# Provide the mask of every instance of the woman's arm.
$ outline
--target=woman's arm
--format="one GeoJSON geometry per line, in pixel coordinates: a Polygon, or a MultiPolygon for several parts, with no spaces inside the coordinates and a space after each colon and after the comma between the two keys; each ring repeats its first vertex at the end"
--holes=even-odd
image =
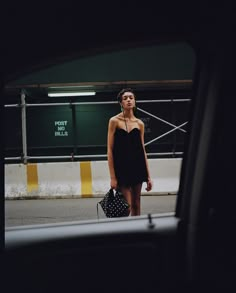
{"type": "Polygon", "coordinates": [[[107,143],[107,152],[108,164],[110,176],[110,184],[111,188],[116,189],[117,187],[117,179],[115,174],[114,165],[113,151],[114,141],[114,136],[116,128],[117,123],[115,118],[113,117],[111,118],[110,118],[108,126],[107,143]]]}
{"type": "Polygon", "coordinates": [[[144,144],[144,124],[140,119],[139,125],[140,123],[140,130],[141,140],[143,147],[145,159],[146,166],[147,172],[147,177],[148,175],[147,181],[147,185],[146,190],[149,191],[152,189],[152,182],[151,178],[150,173],[148,162],[147,156],[144,144]]]}

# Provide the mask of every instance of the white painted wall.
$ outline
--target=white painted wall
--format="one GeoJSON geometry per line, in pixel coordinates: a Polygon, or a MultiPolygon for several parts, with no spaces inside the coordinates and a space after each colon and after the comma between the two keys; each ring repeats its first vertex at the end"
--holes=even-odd
{"type": "Polygon", "coordinates": [[[77,162],[68,162],[63,163],[38,163],[38,182],[39,186],[38,191],[33,193],[39,196],[68,196],[70,195],[79,196],[81,192],[80,169],[80,164],[77,162]]]}
{"type": "Polygon", "coordinates": [[[18,197],[25,196],[27,193],[27,181],[26,166],[22,164],[13,164],[15,165],[8,164],[10,165],[5,165],[5,197],[17,198],[18,197]]]}
{"type": "MultiPolygon", "coordinates": [[[[27,166],[23,164],[13,164],[5,165],[5,198],[38,197],[82,197],[81,190],[80,162],[67,162],[63,163],[37,163],[38,179],[38,188],[32,191],[27,191],[27,166]]],[[[142,194],[153,194],[177,193],[179,186],[179,181],[182,159],[148,159],[151,176],[153,181],[153,190],[148,193],[145,191],[146,183],[143,184],[142,194]]],[[[110,184],[109,173],[107,161],[91,161],[92,185],[92,192],[91,197],[102,196],[108,191],[110,184]]]]}

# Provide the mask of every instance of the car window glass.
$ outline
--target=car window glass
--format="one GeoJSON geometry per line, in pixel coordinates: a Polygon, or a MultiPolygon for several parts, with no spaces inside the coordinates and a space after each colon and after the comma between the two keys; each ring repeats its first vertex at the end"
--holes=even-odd
{"type": "Polygon", "coordinates": [[[8,83],[5,89],[4,111],[5,111],[4,121],[7,128],[5,142],[5,210],[6,226],[33,224],[79,220],[90,220],[105,217],[100,207],[97,212],[97,204],[110,188],[110,179],[107,161],[107,133],[109,118],[120,112],[120,105],[117,101],[117,94],[123,88],[131,87],[136,92],[136,108],[135,115],[144,122],[144,141],[154,188],[149,192],[145,191],[146,183],[142,183],[141,214],[174,212],[178,190],[180,171],[183,156],[185,139],[188,129],[189,111],[192,93],[192,80],[195,58],[192,48],[183,42],[174,44],[143,46],[87,56],[33,72],[8,83]]]}

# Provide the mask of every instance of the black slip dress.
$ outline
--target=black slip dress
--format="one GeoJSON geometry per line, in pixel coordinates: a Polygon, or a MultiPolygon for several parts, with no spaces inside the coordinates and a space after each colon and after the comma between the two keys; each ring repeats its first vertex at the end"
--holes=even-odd
{"type": "Polygon", "coordinates": [[[115,172],[119,187],[120,186],[132,186],[137,184],[142,183],[147,181],[147,171],[143,146],[141,140],[140,131],[138,128],[134,128],[129,132],[121,128],[117,128],[114,135],[114,145],[113,150],[114,168],[115,172]]]}

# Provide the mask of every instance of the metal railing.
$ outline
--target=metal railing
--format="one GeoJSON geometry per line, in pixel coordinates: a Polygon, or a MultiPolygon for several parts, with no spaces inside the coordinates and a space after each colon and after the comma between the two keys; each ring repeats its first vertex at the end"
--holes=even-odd
{"type": "MultiPolygon", "coordinates": [[[[51,156],[28,156],[27,149],[27,135],[26,126],[27,122],[26,109],[28,107],[67,106],[76,105],[94,105],[113,104],[117,104],[117,101],[103,101],[85,102],[81,102],[45,103],[36,103],[32,104],[30,103],[26,103],[25,98],[26,96],[23,90],[21,93],[21,104],[13,104],[3,105],[7,108],[20,107],[21,109],[22,131],[22,144],[23,152],[22,156],[12,157],[5,157],[5,161],[20,161],[26,164],[30,160],[57,160],[70,159],[102,158],[106,159],[108,155],[104,154],[73,155],[51,156]]],[[[180,131],[186,134],[186,130],[181,127],[185,126],[189,122],[185,120],[185,122],[178,126],[139,107],[137,107],[137,110],[174,128],[168,131],[145,143],[145,146],[149,145],[174,132],[175,131],[180,131]]],[[[136,104],[151,103],[168,103],[177,102],[177,103],[184,102],[188,102],[192,99],[164,99],[162,100],[138,100],[136,104]]],[[[147,157],[158,156],[170,156],[174,154],[177,155],[182,155],[184,152],[158,152],[156,153],[147,153],[147,157]]]]}

